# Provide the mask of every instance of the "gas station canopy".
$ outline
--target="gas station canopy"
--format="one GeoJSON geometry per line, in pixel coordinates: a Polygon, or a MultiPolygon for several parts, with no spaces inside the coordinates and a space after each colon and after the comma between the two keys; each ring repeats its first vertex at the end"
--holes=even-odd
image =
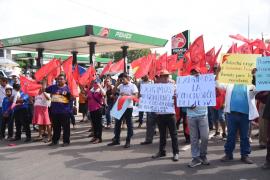
{"type": "Polygon", "coordinates": [[[89,54],[89,46],[90,42],[95,42],[95,53],[99,53],[121,51],[121,46],[127,46],[129,50],[151,48],[157,48],[166,46],[167,40],[165,39],[157,38],[123,31],[102,27],[91,25],[85,25],[81,26],[64,29],[41,33],[10,38],[0,40],[0,47],[2,46],[7,49],[15,50],[28,51],[34,51],[38,49],[44,49],[44,52],[53,53],[63,54],[74,51],[78,52],[78,54],[89,54]]]}

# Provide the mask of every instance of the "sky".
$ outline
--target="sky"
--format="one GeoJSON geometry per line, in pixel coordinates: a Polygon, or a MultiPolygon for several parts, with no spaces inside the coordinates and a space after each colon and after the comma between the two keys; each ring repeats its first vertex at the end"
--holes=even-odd
{"type": "MultiPolygon", "coordinates": [[[[157,37],[164,38],[169,40],[174,35],[185,30],[189,29],[191,33],[191,42],[200,35],[204,35],[205,47],[206,51],[215,46],[217,50],[223,44],[223,52],[227,51],[233,40],[229,38],[229,34],[241,34],[248,37],[248,16],[250,20],[250,38],[261,38],[263,33],[264,37],[270,39],[270,0],[171,0],[162,1],[156,0],[60,0],[0,0],[0,39],[17,36],[43,32],[71,27],[83,25],[96,25],[157,37]]],[[[171,44],[169,41],[165,48],[157,49],[159,53],[170,52],[171,44]]]]}

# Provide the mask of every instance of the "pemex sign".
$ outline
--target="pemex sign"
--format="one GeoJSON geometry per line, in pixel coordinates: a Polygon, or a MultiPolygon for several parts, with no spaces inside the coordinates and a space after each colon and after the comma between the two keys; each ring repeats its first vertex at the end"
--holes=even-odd
{"type": "Polygon", "coordinates": [[[172,54],[178,54],[178,59],[181,59],[186,51],[187,51],[188,48],[190,43],[190,38],[189,36],[190,32],[191,31],[188,30],[184,31],[178,34],[173,36],[171,39],[171,44],[172,54]]]}

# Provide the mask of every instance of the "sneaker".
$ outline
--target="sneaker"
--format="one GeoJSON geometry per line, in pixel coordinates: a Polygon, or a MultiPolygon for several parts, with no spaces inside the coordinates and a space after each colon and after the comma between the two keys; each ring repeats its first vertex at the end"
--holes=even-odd
{"type": "Polygon", "coordinates": [[[251,137],[249,139],[249,143],[252,143],[253,141],[251,137]]]}
{"type": "Polygon", "coordinates": [[[166,152],[159,152],[152,156],[153,159],[162,158],[160,157],[165,157],[166,156],[166,152]]]}
{"type": "Polygon", "coordinates": [[[130,148],[130,142],[128,140],[124,146],[124,148],[130,148]]]}
{"type": "Polygon", "coordinates": [[[108,144],[106,145],[109,146],[120,145],[120,142],[116,141],[114,141],[108,144]]]}
{"type": "Polygon", "coordinates": [[[221,158],[221,162],[229,162],[233,160],[233,157],[229,156],[230,155],[226,155],[221,158]]]}
{"type": "Polygon", "coordinates": [[[206,156],[201,156],[200,159],[201,157],[201,161],[203,165],[210,165],[210,162],[208,160],[206,156]]]}
{"type": "Polygon", "coordinates": [[[70,145],[70,143],[64,143],[60,146],[65,147],[70,145]]]}
{"type": "Polygon", "coordinates": [[[248,157],[250,156],[242,156],[241,159],[241,161],[247,164],[253,164],[254,162],[248,157]]]}
{"type": "Polygon", "coordinates": [[[192,160],[188,165],[188,167],[192,168],[198,166],[202,164],[201,160],[198,158],[193,158],[192,160]]]}
{"type": "Polygon", "coordinates": [[[212,136],[216,137],[220,135],[220,132],[214,132],[216,133],[212,136]]]}
{"type": "Polygon", "coordinates": [[[222,133],[222,137],[223,139],[227,139],[227,134],[226,133],[222,133]]]}
{"type": "Polygon", "coordinates": [[[145,141],[140,143],[141,145],[145,145],[152,144],[152,142],[150,141],[145,141]]]}
{"type": "Polygon", "coordinates": [[[178,154],[174,154],[172,158],[172,162],[173,161],[175,162],[179,160],[179,154],[177,153],[178,154]]]}
{"type": "Polygon", "coordinates": [[[262,169],[269,170],[270,170],[270,162],[268,162],[266,161],[262,167],[262,169]]]}
{"type": "Polygon", "coordinates": [[[31,138],[27,138],[23,141],[26,143],[26,142],[30,142],[31,140],[31,138]]]}
{"type": "Polygon", "coordinates": [[[54,146],[58,145],[58,143],[52,142],[47,146],[54,146]]]}

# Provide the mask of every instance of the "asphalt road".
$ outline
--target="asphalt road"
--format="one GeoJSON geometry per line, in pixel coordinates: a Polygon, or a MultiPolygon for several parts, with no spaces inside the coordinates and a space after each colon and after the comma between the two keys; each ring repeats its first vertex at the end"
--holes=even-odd
{"type": "Polygon", "coordinates": [[[135,133],[130,150],[123,148],[126,130],[122,130],[122,141],[120,146],[110,147],[107,146],[113,136],[113,130],[104,130],[103,137],[103,143],[94,145],[89,143],[88,133],[89,123],[78,123],[76,129],[72,130],[71,141],[71,145],[67,147],[50,147],[46,144],[42,142],[34,142],[28,143],[16,142],[16,146],[8,146],[11,142],[5,141],[0,141],[0,180],[65,180],[104,179],[127,180],[137,180],[152,179],[156,180],[160,179],[165,180],[170,179],[193,180],[197,179],[202,180],[270,180],[270,171],[262,170],[260,167],[264,161],[266,150],[261,150],[257,148],[259,142],[255,139],[252,144],[252,152],[251,156],[255,163],[251,165],[244,164],[240,161],[239,148],[238,143],[235,153],[235,161],[228,163],[223,163],[219,160],[223,155],[224,148],[223,147],[224,143],[222,140],[212,139],[209,142],[208,158],[210,161],[211,165],[192,168],[188,168],[187,165],[191,159],[190,152],[190,147],[184,144],[183,133],[179,132],[180,151],[180,160],[177,162],[171,162],[171,146],[170,139],[167,145],[167,157],[157,160],[153,160],[149,157],[158,151],[158,136],[156,136],[153,144],[144,146],[138,144],[144,140],[145,132],[145,128],[139,129],[135,128],[135,133]]]}

